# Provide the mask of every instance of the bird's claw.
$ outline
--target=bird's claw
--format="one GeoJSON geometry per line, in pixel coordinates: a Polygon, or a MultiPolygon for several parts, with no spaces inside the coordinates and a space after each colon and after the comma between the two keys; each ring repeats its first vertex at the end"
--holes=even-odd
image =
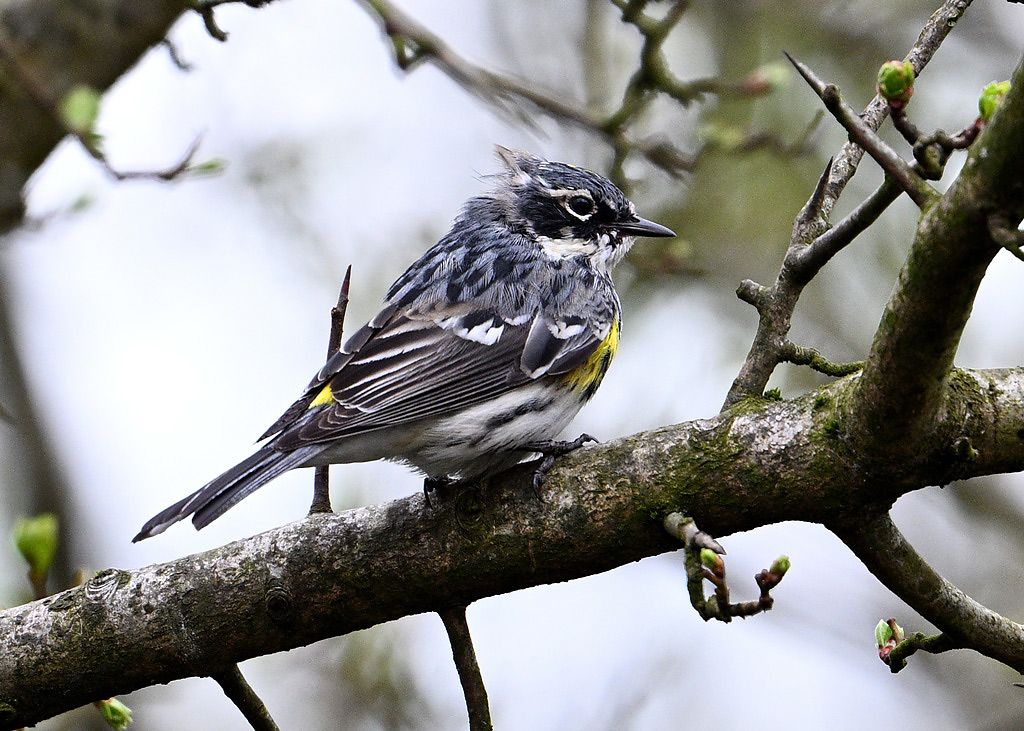
{"type": "Polygon", "coordinates": [[[535,471],[532,480],[532,488],[537,499],[542,501],[541,490],[548,473],[552,468],[558,458],[578,449],[588,442],[597,442],[597,438],[585,433],[575,439],[567,441],[551,440],[536,441],[524,444],[522,450],[540,453],[543,457],[540,464],[535,471]]]}
{"type": "Polygon", "coordinates": [[[439,477],[425,477],[423,484],[423,493],[428,509],[433,507],[430,497],[430,493],[440,493],[451,488],[461,482],[454,478],[445,476],[439,477]]]}

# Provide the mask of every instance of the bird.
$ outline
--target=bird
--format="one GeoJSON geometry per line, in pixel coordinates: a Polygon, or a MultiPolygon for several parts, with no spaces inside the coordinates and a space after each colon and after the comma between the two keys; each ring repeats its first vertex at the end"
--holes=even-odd
{"type": "Polygon", "coordinates": [[[409,464],[426,475],[427,482],[469,481],[496,474],[539,452],[549,458],[580,445],[588,436],[569,442],[554,441],[598,388],[619,345],[622,307],[610,274],[639,236],[674,237],[671,229],[637,215],[634,205],[616,185],[598,173],[524,152],[496,146],[503,169],[490,177],[493,187],[465,203],[448,233],[411,265],[388,289],[382,309],[327,360],[300,396],[258,440],[264,442],[254,454],[147,521],[132,542],[152,537],[188,516],[199,530],[269,481],[294,468],[385,459],[409,464]]]}

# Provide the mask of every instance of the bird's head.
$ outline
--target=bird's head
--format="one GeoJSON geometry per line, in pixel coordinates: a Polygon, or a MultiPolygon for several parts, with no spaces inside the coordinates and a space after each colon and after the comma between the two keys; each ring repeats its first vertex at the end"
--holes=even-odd
{"type": "Polygon", "coordinates": [[[675,236],[674,232],[666,227],[637,216],[633,205],[618,187],[605,177],[593,172],[562,163],[548,161],[530,154],[498,147],[498,154],[507,169],[499,178],[499,190],[509,209],[509,220],[538,242],[545,254],[553,258],[588,257],[601,268],[609,269],[625,255],[637,236],[662,237],[675,236]]]}

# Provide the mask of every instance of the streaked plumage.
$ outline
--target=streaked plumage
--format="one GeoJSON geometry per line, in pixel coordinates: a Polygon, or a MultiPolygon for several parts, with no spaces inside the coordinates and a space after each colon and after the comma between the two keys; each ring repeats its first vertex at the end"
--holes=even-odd
{"type": "Polygon", "coordinates": [[[622,192],[604,177],[575,167],[499,148],[506,170],[496,176],[492,192],[469,200],[448,234],[416,261],[389,289],[382,311],[352,336],[315,376],[303,394],[260,438],[268,441],[254,455],[148,521],[134,540],[150,537],[189,515],[200,529],[266,482],[295,467],[387,459],[409,462],[431,477],[475,478],[505,469],[526,457],[522,445],[555,438],[596,390],[617,347],[621,307],[609,271],[628,251],[635,235],[668,236],[672,231],[638,217],[622,192]]]}

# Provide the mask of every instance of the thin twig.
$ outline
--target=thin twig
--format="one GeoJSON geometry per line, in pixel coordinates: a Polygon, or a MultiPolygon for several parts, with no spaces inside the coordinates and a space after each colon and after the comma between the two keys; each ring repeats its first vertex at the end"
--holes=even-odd
{"type": "Polygon", "coordinates": [[[910,145],[915,145],[922,136],[922,134],[915,124],[910,120],[907,114],[905,104],[896,104],[890,103],[890,114],[893,125],[910,145]]]}
{"type": "Polygon", "coordinates": [[[914,157],[918,164],[918,172],[924,179],[935,180],[941,179],[946,164],[953,151],[965,149],[975,140],[984,125],[984,120],[977,118],[969,125],[952,136],[940,129],[924,135],[908,117],[905,105],[890,103],[892,121],[894,126],[913,147],[914,157]]]}
{"type": "Polygon", "coordinates": [[[466,617],[466,606],[457,606],[437,612],[444,624],[452,648],[453,656],[465,697],[469,719],[469,727],[471,731],[491,731],[492,727],[487,695],[473,645],[466,617]]]}
{"type": "MultiPolygon", "coordinates": [[[[327,354],[328,360],[340,350],[343,337],[344,321],[349,300],[349,291],[351,271],[351,264],[346,270],[337,303],[331,310],[331,324],[327,354]]],[[[332,512],[329,489],[329,467],[325,465],[316,467],[314,471],[314,493],[312,502],[308,514],[332,512]]]]}
{"type": "Polygon", "coordinates": [[[833,377],[843,377],[860,371],[864,364],[860,361],[849,363],[834,363],[825,358],[821,353],[814,348],[799,346],[787,341],[780,354],[784,361],[797,365],[805,365],[818,372],[833,377]]]}
{"type": "Polygon", "coordinates": [[[938,197],[939,193],[924,181],[912,168],[910,164],[901,157],[869,126],[865,123],[858,113],[843,100],[837,87],[832,84],[826,84],[815,75],[811,69],[788,53],[786,56],[823,102],[826,108],[847,131],[855,142],[865,149],[878,164],[901,185],[904,190],[919,207],[924,207],[931,201],[938,197]]]}
{"type": "Polygon", "coordinates": [[[167,38],[161,40],[159,45],[165,47],[172,62],[177,69],[186,72],[191,72],[194,68],[192,64],[186,61],[182,56],[176,45],[167,38]]]}
{"type": "Polygon", "coordinates": [[[778,585],[789,568],[789,559],[783,556],[776,560],[769,569],[762,570],[754,577],[760,591],[758,600],[731,604],[725,575],[724,548],[708,534],[698,529],[693,519],[678,512],[672,512],[664,518],[662,525],[666,532],[684,543],[688,591],[692,606],[705,621],[715,619],[727,623],[734,617],[748,617],[771,609],[775,600],[770,595],[771,589],[778,585]],[[706,579],[716,588],[711,599],[704,596],[703,583],[706,579]]]}
{"type": "Polygon", "coordinates": [[[262,701],[243,677],[236,663],[225,670],[214,674],[210,676],[221,686],[225,694],[241,712],[255,731],[279,731],[279,728],[270,715],[262,701]]]}
{"type": "Polygon", "coordinates": [[[920,631],[909,635],[884,652],[880,651],[880,656],[894,674],[906,667],[908,657],[920,650],[931,654],[938,654],[955,649],[961,649],[961,645],[949,635],[942,633],[935,635],[926,635],[920,631]]]}
{"type": "Polygon", "coordinates": [[[825,202],[830,178],[834,167],[835,158],[830,158],[818,179],[810,197],[798,214],[795,221],[795,228],[801,231],[813,226],[821,221],[821,212],[825,202]]]}
{"type": "MultiPolygon", "coordinates": [[[[944,0],[941,6],[936,10],[925,24],[918,38],[904,59],[913,65],[916,77],[920,77],[936,52],[971,4],[971,0],[944,0]]],[[[836,202],[856,172],[864,152],[863,148],[851,141],[846,143],[836,156],[827,197],[821,212],[827,221],[836,202]]],[[[889,105],[880,95],[876,95],[860,115],[866,125],[873,130],[879,129],[889,113],[889,105]]]]}
{"type": "Polygon", "coordinates": [[[808,281],[833,257],[878,219],[881,214],[898,198],[902,191],[890,178],[886,177],[882,184],[849,214],[833,227],[819,236],[808,246],[791,250],[787,255],[787,262],[794,274],[804,281],[808,281]]]}
{"type": "Polygon", "coordinates": [[[759,590],[759,599],[732,604],[726,578],[725,562],[721,554],[711,549],[701,548],[694,544],[686,544],[685,559],[688,591],[691,604],[704,621],[714,619],[728,624],[735,617],[746,618],[772,609],[775,600],[770,593],[781,581],[789,568],[789,559],[782,555],[772,564],[771,568],[760,571],[754,578],[759,590]],[[710,581],[714,588],[714,594],[710,597],[704,597],[703,581],[710,581]]]}
{"type": "Polygon", "coordinates": [[[671,512],[663,519],[663,527],[669,534],[684,543],[687,548],[708,549],[720,555],[727,554],[723,546],[709,534],[699,529],[693,519],[678,512],[671,512]]]}

